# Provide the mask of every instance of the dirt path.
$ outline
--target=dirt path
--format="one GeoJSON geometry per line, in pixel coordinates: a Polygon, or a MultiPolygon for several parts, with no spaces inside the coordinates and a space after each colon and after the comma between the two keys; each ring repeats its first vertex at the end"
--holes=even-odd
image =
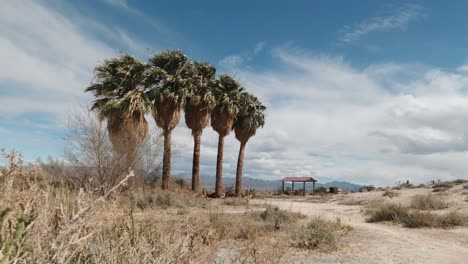
{"type": "Polygon", "coordinates": [[[309,216],[320,216],[327,219],[332,219],[340,218],[342,222],[353,227],[356,231],[352,241],[348,243],[348,247],[342,251],[323,255],[301,256],[289,261],[296,263],[442,263],[446,264],[453,263],[468,263],[468,228],[460,228],[448,230],[438,229],[410,229],[395,225],[389,224],[366,223],[360,211],[361,206],[352,206],[340,205],[336,202],[314,203],[286,200],[269,199],[265,200],[253,200],[252,203],[262,204],[266,203],[288,210],[299,212],[309,216]]]}

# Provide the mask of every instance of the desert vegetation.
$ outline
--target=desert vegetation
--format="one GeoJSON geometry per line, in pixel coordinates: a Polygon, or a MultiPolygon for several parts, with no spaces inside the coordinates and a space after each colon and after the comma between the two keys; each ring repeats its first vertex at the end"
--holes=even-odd
{"type": "Polygon", "coordinates": [[[0,201],[1,247],[0,262],[5,263],[206,263],[279,263],[284,255],[292,250],[319,250],[328,251],[337,249],[341,239],[350,229],[338,221],[327,221],[317,218],[308,218],[302,214],[269,206],[239,213],[231,209],[248,207],[248,200],[241,198],[230,198],[223,203],[194,195],[190,189],[174,184],[173,191],[128,185],[135,175],[132,171],[102,194],[94,192],[92,188],[87,189],[66,185],[53,184],[61,174],[52,175],[41,166],[25,169],[21,156],[14,152],[4,153],[3,157],[9,160],[7,166],[1,170],[0,181],[1,197],[0,201]]]}
{"type": "Polygon", "coordinates": [[[448,213],[438,214],[431,212],[431,210],[444,209],[448,207],[448,204],[439,197],[435,198],[430,194],[426,195],[418,195],[413,197],[409,207],[394,203],[386,202],[376,203],[370,204],[364,212],[367,216],[366,221],[371,223],[382,222],[391,222],[401,224],[405,227],[412,228],[430,227],[441,228],[448,228],[456,226],[464,226],[468,225],[468,216],[462,213],[452,211],[448,213]]]}

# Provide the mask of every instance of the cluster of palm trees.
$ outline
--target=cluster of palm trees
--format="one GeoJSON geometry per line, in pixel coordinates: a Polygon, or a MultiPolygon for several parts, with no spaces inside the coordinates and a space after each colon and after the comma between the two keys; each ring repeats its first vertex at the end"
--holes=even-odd
{"type": "Polygon", "coordinates": [[[189,60],[185,54],[177,50],[171,50],[153,54],[146,63],[126,54],[106,60],[95,68],[93,83],[84,91],[93,93],[95,97],[92,107],[102,120],[106,120],[110,139],[117,153],[133,156],[136,150],[148,133],[148,124],[145,118],[145,113],[151,113],[158,127],[162,129],[164,140],[162,183],[162,189],[169,189],[171,170],[171,135],[173,130],[179,123],[181,111],[184,110],[187,128],[191,129],[194,140],[192,180],[192,190],[200,192],[200,151],[202,132],[209,124],[219,134],[216,173],[215,197],[223,195],[222,171],[224,139],[233,129],[240,145],[236,176],[236,196],[242,193],[242,176],[243,160],[246,143],[255,134],[257,129],[264,125],[266,108],[258,98],[247,92],[241,84],[229,75],[216,76],[216,68],[208,63],[189,60]]]}

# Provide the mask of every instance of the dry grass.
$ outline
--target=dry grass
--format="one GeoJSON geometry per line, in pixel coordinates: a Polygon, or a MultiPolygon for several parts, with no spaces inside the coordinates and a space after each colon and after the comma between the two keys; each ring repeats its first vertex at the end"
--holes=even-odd
{"type": "Polygon", "coordinates": [[[382,196],[386,197],[384,196],[386,196],[390,198],[396,197],[400,195],[400,193],[394,190],[390,189],[386,189],[383,194],[382,196]]]}
{"type": "MultiPolygon", "coordinates": [[[[449,228],[457,226],[463,226],[468,224],[468,216],[465,215],[458,212],[452,212],[445,214],[435,214],[427,211],[415,210],[398,204],[388,203],[380,203],[378,204],[373,204],[373,206],[368,208],[365,212],[368,216],[367,221],[372,223],[389,221],[401,224],[405,227],[412,228],[420,228],[424,227],[437,228],[449,228]]],[[[423,207],[426,208],[427,204],[423,203],[423,207]]],[[[420,206],[419,201],[417,206],[420,206]]]]}
{"type": "Polygon", "coordinates": [[[431,187],[436,188],[449,188],[449,189],[453,187],[456,184],[452,182],[438,182],[440,183],[436,183],[431,187]]]}
{"type": "Polygon", "coordinates": [[[444,198],[439,195],[436,196],[429,193],[430,194],[424,195],[417,195],[411,198],[410,207],[414,209],[425,210],[432,210],[443,209],[448,208],[449,204],[446,202],[444,198]]]}
{"type": "Polygon", "coordinates": [[[316,217],[309,221],[304,227],[294,234],[293,238],[293,242],[296,247],[304,249],[319,249],[325,251],[329,251],[336,250],[342,240],[352,229],[350,226],[344,225],[340,223],[342,222],[338,219],[334,221],[325,220],[319,217],[316,217]]]}
{"type": "MultiPolygon", "coordinates": [[[[63,186],[53,186],[48,183],[48,175],[38,170],[23,171],[22,160],[14,154],[3,154],[10,160],[5,169],[1,169],[0,180],[0,263],[212,263],[278,263],[290,248],[297,245],[291,238],[291,234],[298,233],[305,219],[303,215],[270,207],[260,211],[245,210],[246,199],[227,199],[223,202],[199,197],[182,188],[172,192],[137,187],[129,188],[128,181],[133,175],[131,174],[103,195],[63,186]],[[246,213],[230,213],[228,209],[234,206],[242,207],[246,213]]],[[[319,237],[316,243],[325,245],[330,242],[320,241],[319,237]]]]}
{"type": "Polygon", "coordinates": [[[352,199],[345,199],[337,203],[340,205],[342,205],[355,206],[365,204],[363,203],[367,202],[361,199],[356,199],[350,198],[352,199]]]}
{"type": "Polygon", "coordinates": [[[433,188],[433,192],[445,192],[449,190],[451,188],[445,187],[435,187],[437,188],[433,188]]]}
{"type": "Polygon", "coordinates": [[[448,228],[458,226],[462,226],[468,224],[468,219],[465,215],[455,212],[451,212],[447,214],[443,215],[438,215],[428,212],[415,211],[408,215],[402,219],[402,224],[406,227],[412,228],[431,227],[448,228]]]}
{"type": "Polygon", "coordinates": [[[247,207],[249,204],[249,200],[248,198],[234,197],[228,197],[223,199],[223,203],[226,205],[233,206],[243,206],[247,207]]]}
{"type": "Polygon", "coordinates": [[[395,204],[391,203],[380,203],[377,205],[371,206],[366,209],[365,213],[369,217],[365,220],[370,223],[379,222],[390,221],[394,222],[398,222],[404,217],[408,214],[408,209],[400,205],[395,204]]]}

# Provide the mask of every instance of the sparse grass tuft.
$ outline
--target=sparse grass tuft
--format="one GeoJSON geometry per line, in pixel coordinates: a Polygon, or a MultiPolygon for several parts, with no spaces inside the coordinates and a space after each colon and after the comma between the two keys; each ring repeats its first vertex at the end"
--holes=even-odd
{"type": "Polygon", "coordinates": [[[449,207],[448,203],[439,195],[440,196],[435,196],[429,193],[430,194],[424,195],[417,195],[411,198],[411,200],[410,207],[414,209],[425,210],[431,210],[444,209],[449,207]]]}
{"type": "Polygon", "coordinates": [[[433,188],[433,192],[445,192],[451,188],[445,187],[435,187],[437,188],[433,188]]]}
{"type": "Polygon", "coordinates": [[[439,182],[437,183],[436,183],[431,187],[436,188],[449,188],[449,189],[453,187],[455,184],[452,182],[439,182]]]}
{"type": "Polygon", "coordinates": [[[247,206],[249,205],[249,201],[247,198],[235,197],[228,197],[224,199],[223,202],[225,205],[236,206],[247,206]]]}
{"type": "Polygon", "coordinates": [[[385,190],[382,196],[385,196],[383,197],[388,196],[390,198],[396,197],[400,195],[400,193],[394,190],[388,189],[386,190],[385,190]]]}
{"type": "Polygon", "coordinates": [[[462,184],[468,182],[468,180],[461,179],[457,179],[451,182],[454,183],[456,185],[462,184]]]}
{"type": "Polygon", "coordinates": [[[457,226],[462,226],[468,224],[468,218],[464,215],[457,212],[451,212],[447,214],[443,215],[439,215],[428,212],[415,211],[407,215],[406,217],[402,218],[402,223],[405,227],[412,228],[430,227],[445,228],[449,228],[457,226]]]}
{"type": "Polygon", "coordinates": [[[408,209],[400,205],[395,204],[391,203],[381,203],[375,207],[369,208],[364,213],[368,215],[366,221],[371,223],[378,222],[388,221],[397,222],[399,221],[408,214],[408,209]]]}
{"type": "Polygon", "coordinates": [[[293,243],[296,247],[306,249],[319,249],[325,251],[329,251],[336,250],[340,242],[344,235],[351,231],[351,226],[343,225],[339,218],[335,221],[331,221],[316,217],[309,221],[307,225],[303,229],[299,229],[297,233],[294,234],[293,243]]]}
{"type": "MultiPolygon", "coordinates": [[[[416,210],[410,210],[409,208],[394,204],[388,203],[384,204],[374,204],[373,207],[369,207],[365,212],[369,217],[367,219],[368,222],[376,222],[391,221],[395,223],[401,223],[404,227],[413,228],[420,228],[424,227],[433,228],[448,228],[456,226],[468,225],[468,216],[462,214],[458,212],[449,212],[451,213],[441,215],[426,211],[416,210]]],[[[427,208],[428,203],[424,201],[422,207],[427,208]]],[[[421,205],[418,198],[417,206],[421,205]]]]}
{"type": "Polygon", "coordinates": [[[432,213],[428,212],[414,211],[416,212],[409,213],[400,219],[403,225],[404,226],[410,228],[432,227],[434,226],[435,221],[436,217],[437,216],[432,213]]]}
{"type": "Polygon", "coordinates": [[[274,229],[280,229],[280,228],[283,224],[292,223],[293,223],[301,219],[304,219],[306,216],[302,214],[294,212],[290,212],[285,210],[283,210],[277,207],[272,207],[270,206],[260,213],[257,213],[259,218],[266,222],[273,224],[274,229]]]}

